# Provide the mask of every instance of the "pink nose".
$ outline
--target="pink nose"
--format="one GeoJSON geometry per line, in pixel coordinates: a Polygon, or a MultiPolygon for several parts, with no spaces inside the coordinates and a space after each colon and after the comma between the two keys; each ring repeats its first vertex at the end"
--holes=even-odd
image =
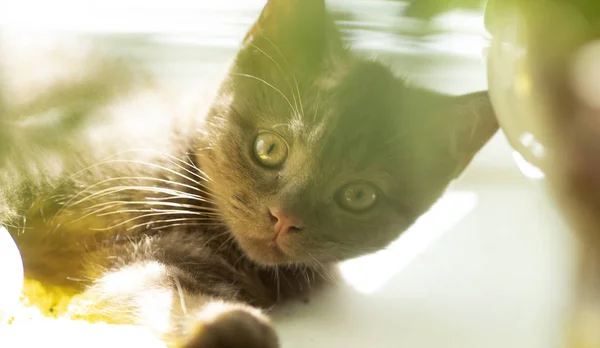
{"type": "Polygon", "coordinates": [[[286,212],[278,208],[271,208],[269,213],[271,220],[274,224],[275,238],[283,236],[287,234],[296,232],[300,232],[302,228],[302,223],[297,219],[291,216],[286,212]]]}

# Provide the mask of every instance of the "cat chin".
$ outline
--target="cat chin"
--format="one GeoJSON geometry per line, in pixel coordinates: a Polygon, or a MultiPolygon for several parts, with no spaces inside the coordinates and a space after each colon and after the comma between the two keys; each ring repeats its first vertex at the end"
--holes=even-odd
{"type": "Polygon", "coordinates": [[[294,258],[280,248],[272,244],[272,240],[248,238],[243,238],[237,237],[236,239],[239,246],[250,260],[258,264],[267,266],[286,265],[297,263],[294,258]]]}

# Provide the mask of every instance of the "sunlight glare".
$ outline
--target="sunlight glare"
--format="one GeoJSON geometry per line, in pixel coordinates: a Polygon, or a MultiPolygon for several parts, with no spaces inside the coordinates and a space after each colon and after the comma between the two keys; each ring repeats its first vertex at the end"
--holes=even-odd
{"type": "Polygon", "coordinates": [[[246,23],[247,18],[253,18],[260,10],[267,0],[232,0],[210,1],[178,0],[106,0],[102,1],[78,0],[57,0],[53,1],[35,0],[3,1],[0,10],[0,26],[13,29],[23,29],[33,32],[51,30],[91,33],[188,33],[223,36],[239,35],[232,24],[246,23]]]}
{"type": "Polygon", "coordinates": [[[475,192],[450,191],[445,195],[424,215],[397,240],[384,250],[379,252],[344,262],[339,266],[343,279],[355,289],[363,294],[373,294],[383,287],[391,279],[412,261],[439,237],[445,232],[449,230],[457,223],[474,210],[477,205],[478,197],[475,192]]]}
{"type": "Polygon", "coordinates": [[[23,265],[19,251],[9,232],[5,228],[0,225],[0,279],[2,279],[2,286],[0,286],[0,325],[10,318],[10,312],[17,306],[19,297],[23,284],[23,265]]]}
{"type": "Polygon", "coordinates": [[[518,169],[520,170],[523,175],[530,179],[541,180],[545,178],[545,175],[542,170],[532,164],[525,159],[519,152],[513,151],[512,155],[514,160],[517,165],[518,169]]]}

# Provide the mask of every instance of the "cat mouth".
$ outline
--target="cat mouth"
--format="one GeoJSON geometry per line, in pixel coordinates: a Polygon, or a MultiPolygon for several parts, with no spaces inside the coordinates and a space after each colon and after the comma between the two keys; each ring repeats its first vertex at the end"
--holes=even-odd
{"type": "Polygon", "coordinates": [[[292,256],[276,242],[272,239],[246,238],[239,238],[237,242],[250,259],[258,263],[268,265],[273,265],[292,262],[293,260],[292,256]]]}

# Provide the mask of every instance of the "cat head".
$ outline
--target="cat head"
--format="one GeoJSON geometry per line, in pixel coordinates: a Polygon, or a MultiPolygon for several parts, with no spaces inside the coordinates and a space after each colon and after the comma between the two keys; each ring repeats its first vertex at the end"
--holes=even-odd
{"type": "Polygon", "coordinates": [[[210,185],[225,220],[239,245],[251,259],[262,264],[287,264],[338,261],[378,250],[393,241],[437,200],[450,182],[460,174],[472,158],[498,129],[486,92],[454,97],[446,96],[412,87],[380,63],[358,57],[343,45],[341,37],[327,13],[323,0],[269,0],[256,24],[249,31],[208,116],[202,148],[198,153],[199,162],[210,178],[210,185]]]}

